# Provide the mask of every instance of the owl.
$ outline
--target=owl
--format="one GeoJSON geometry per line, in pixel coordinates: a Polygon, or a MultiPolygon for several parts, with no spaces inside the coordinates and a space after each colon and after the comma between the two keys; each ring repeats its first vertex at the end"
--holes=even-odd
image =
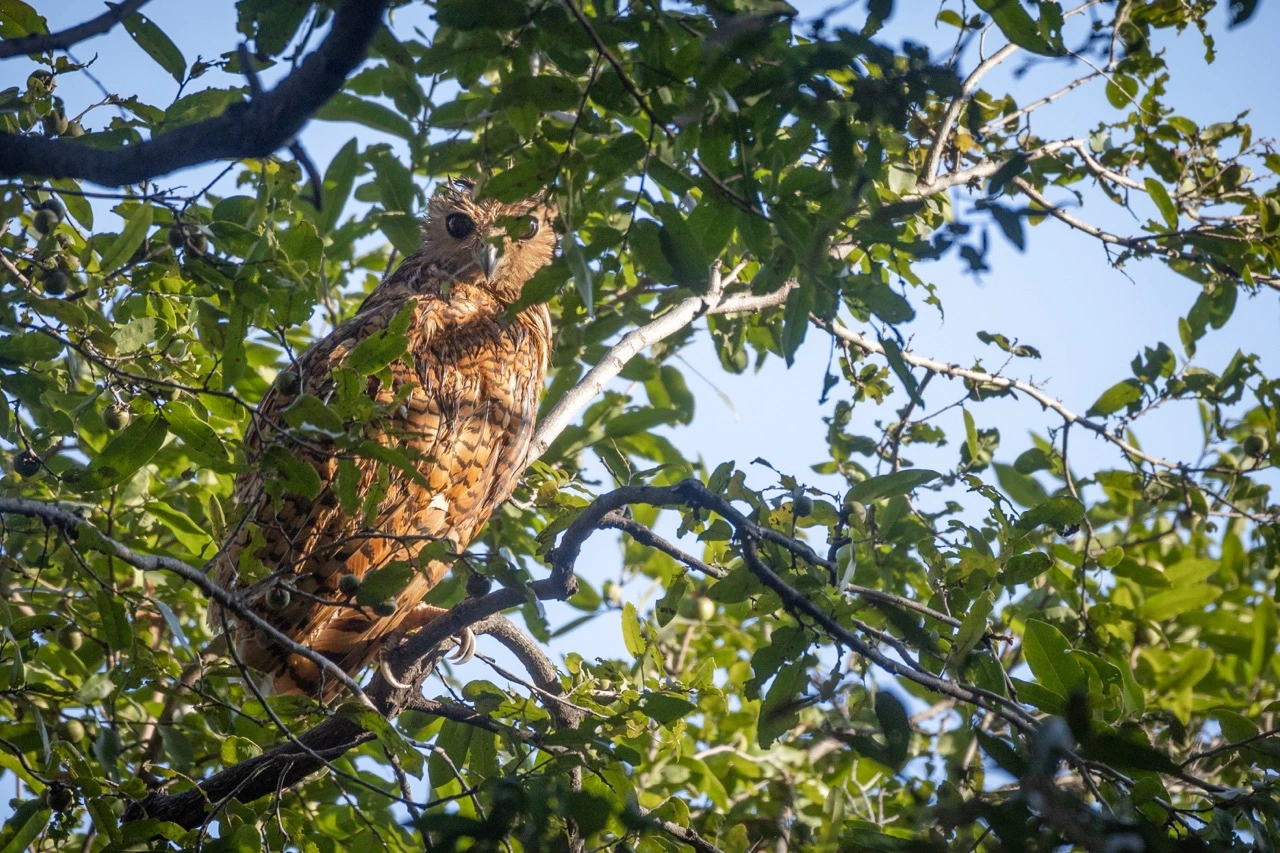
{"type": "MultiPolygon", "coordinates": [[[[238,595],[269,624],[353,675],[377,658],[386,639],[414,631],[445,611],[421,600],[450,571],[440,554],[465,550],[494,511],[511,494],[525,465],[551,348],[551,319],[543,303],[510,313],[526,282],[554,257],[554,207],[535,199],[508,204],[474,198],[470,183],[453,182],[430,201],[419,248],[369,294],[355,315],[308,348],[268,391],[244,438],[248,467],[236,480],[235,497],[245,516],[231,533],[215,570],[215,582],[238,595]],[[359,437],[395,451],[412,466],[388,464],[367,441],[363,452],[351,452],[352,442],[307,422],[306,412],[345,394],[372,414],[359,437]],[[371,608],[355,601],[359,578],[397,562],[413,572],[400,594],[371,608]],[[267,477],[259,460],[284,451],[318,474],[319,494],[302,495],[267,477]],[[352,370],[361,353],[395,341],[401,327],[408,348],[385,369],[352,370]]],[[[247,621],[237,621],[211,605],[210,624],[218,631],[226,618],[240,661],[263,675],[260,685],[266,694],[304,693],[328,702],[341,693],[341,685],[305,656],[288,652],[247,621]]]]}

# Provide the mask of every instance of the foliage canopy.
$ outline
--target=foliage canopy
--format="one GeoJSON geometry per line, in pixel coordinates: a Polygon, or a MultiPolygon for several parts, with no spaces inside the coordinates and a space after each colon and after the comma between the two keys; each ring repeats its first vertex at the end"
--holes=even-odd
{"type": "MultiPolygon", "coordinates": [[[[0,94],[0,514],[0,780],[20,780],[0,849],[440,849],[831,850],[1272,849],[1280,839],[1276,578],[1280,514],[1272,496],[1280,384],[1262,374],[1255,340],[1214,372],[1189,360],[1249,297],[1274,309],[1280,278],[1280,158],[1241,115],[1200,126],[1168,99],[1167,38],[1211,38],[1227,12],[1245,26],[1255,4],[1184,0],[941,4],[934,22],[956,38],[950,57],[880,37],[892,0],[849,5],[838,28],[775,0],[720,0],[683,7],[607,0],[391,2],[237,2],[243,47],[206,44],[195,62],[131,0],[120,5],[121,27],[181,89],[167,105],[115,91],[98,103],[65,102],[57,84],[87,71],[23,0],[0,0],[0,58],[26,81],[0,94]],[[476,677],[440,666],[425,698],[374,675],[364,695],[327,710],[297,696],[261,701],[205,626],[205,566],[238,516],[230,496],[253,406],[295,354],[345,315],[418,240],[417,222],[433,182],[461,175],[503,200],[551,189],[562,215],[562,255],[526,287],[524,300],[550,302],[558,334],[537,452],[520,491],[430,599],[500,640],[516,661],[476,677]],[[984,272],[992,235],[1032,252],[1040,225],[1077,230],[1102,243],[1116,266],[1166,265],[1189,281],[1178,342],[1150,341],[1096,401],[1061,402],[1019,375],[1038,352],[1000,333],[983,337],[1009,360],[999,371],[915,354],[901,332],[925,305],[945,309],[950,294],[928,282],[930,263],[950,256],[984,272]],[[684,455],[672,438],[699,413],[680,353],[709,338],[728,374],[829,346],[827,447],[810,472],[684,455]],[[1202,445],[1191,458],[1163,459],[1140,447],[1142,418],[1175,401],[1194,401],[1202,445]],[[1103,87],[1111,108],[1071,136],[1041,137],[1033,117],[1077,86],[1103,87]],[[575,562],[585,539],[622,532],[621,576],[656,584],[653,605],[620,600],[618,586],[575,562]],[[1079,71],[1066,88],[1021,99],[988,87],[991,71],[1030,61],[1079,71]],[[323,169],[288,137],[310,114],[302,90],[323,101],[314,118],[358,127],[323,169]],[[1044,410],[1044,430],[1023,453],[1008,453],[985,403],[1000,397],[1044,410]],[[1112,467],[1071,465],[1071,440],[1087,434],[1111,445],[1112,467]],[[620,618],[626,655],[601,658],[592,625],[620,618]],[[227,157],[203,191],[167,172],[227,157]],[[540,600],[560,597],[578,614],[549,618],[540,600]],[[298,777],[280,777],[279,750],[291,750],[298,777]],[[1112,211],[1131,212],[1132,232],[1111,231],[1112,211]],[[554,668],[540,646],[574,649],[554,668]],[[518,608],[523,630],[492,617],[518,608]]],[[[366,411],[341,394],[308,412],[382,467],[382,488],[410,462],[359,440],[366,411]]],[[[284,489],[307,494],[310,469],[283,452],[262,460],[284,489]]],[[[420,685],[441,637],[419,638],[403,666],[420,685]]],[[[390,572],[362,595],[378,602],[406,578],[390,572]]],[[[373,372],[398,354],[393,340],[365,366],[373,372]]]]}

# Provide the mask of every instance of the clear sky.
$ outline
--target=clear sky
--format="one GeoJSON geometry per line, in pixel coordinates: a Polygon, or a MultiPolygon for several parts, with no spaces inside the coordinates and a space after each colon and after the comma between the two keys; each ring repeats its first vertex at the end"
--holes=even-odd
{"type": "MultiPolygon", "coordinates": [[[[918,318],[903,330],[919,353],[967,365],[980,356],[991,370],[1004,363],[1003,354],[976,339],[977,331],[1001,332],[1040,349],[1044,359],[1010,364],[1006,375],[1037,382],[1072,409],[1083,414],[1102,391],[1129,375],[1129,362],[1143,347],[1166,341],[1183,362],[1175,323],[1196,298],[1198,287],[1153,261],[1132,263],[1123,271],[1112,270],[1099,243],[1051,221],[1028,231],[1028,250],[1020,254],[993,232],[989,272],[975,280],[951,257],[917,271],[938,288],[946,317],[916,299],[918,318]]],[[[694,425],[670,432],[673,442],[711,465],[734,458],[744,467],[758,455],[805,480],[810,465],[826,460],[823,415],[833,407],[818,405],[829,348],[814,329],[790,371],[775,359],[758,374],[725,376],[705,339],[688,353],[689,363],[732,399],[732,412],[701,379],[688,377],[699,398],[694,425]]],[[[1248,109],[1257,139],[1280,136],[1280,107],[1275,98],[1274,34],[1280,31],[1280,4],[1263,2],[1252,23],[1227,31],[1225,5],[1212,16],[1219,58],[1206,66],[1198,33],[1159,35],[1173,69],[1167,101],[1198,123],[1227,120],[1248,109]]],[[[1202,340],[1196,364],[1220,372],[1237,348],[1261,353],[1261,370],[1272,375],[1280,368],[1280,298],[1271,291],[1241,302],[1231,323],[1202,340]]],[[[237,43],[232,0],[153,0],[143,10],[165,29],[190,61],[234,49],[237,43]]],[[[178,86],[119,30],[77,47],[80,61],[99,55],[92,69],[109,91],[138,95],[162,107],[171,101],[178,86]]],[[[1056,421],[1031,401],[985,403],[974,411],[980,427],[999,426],[1003,441],[997,458],[1008,462],[1029,446],[1028,431],[1043,432],[1056,421]]],[[[1035,129],[1040,135],[1083,135],[1114,112],[1095,83],[1037,114],[1035,129]]],[[[1187,457],[1198,445],[1194,404],[1175,404],[1142,421],[1137,435],[1147,450],[1169,457],[1187,457]]],[[[882,39],[894,44],[910,39],[946,53],[953,31],[933,25],[938,3],[900,0],[882,39]]],[[[1022,103],[1054,90],[1079,69],[1042,63],[1015,80],[1012,64],[992,74],[985,87],[996,92],[1009,87],[1022,103]]],[[[314,121],[301,137],[321,169],[352,134],[368,141],[381,138],[373,130],[314,121]]],[[[589,639],[591,654],[625,654],[615,620],[603,617],[555,643],[557,651],[580,650],[589,639]]],[[[1073,466],[1080,474],[1121,463],[1114,447],[1077,431],[1072,437],[1073,466]]],[[[99,14],[102,4],[88,0],[34,2],[55,29],[99,14]]],[[[1083,217],[1120,230],[1136,230],[1141,224],[1093,193],[1087,193],[1083,217]]],[[[940,453],[911,453],[919,465],[947,468],[956,461],[963,432],[957,411],[941,421],[953,439],[940,453]]],[[[596,579],[618,573],[617,548],[602,536],[580,563],[596,579]]],[[[102,96],[83,75],[74,75],[59,86],[70,113],[102,96]]],[[[876,435],[874,421],[892,419],[895,405],[855,408],[854,428],[876,435]]],[[[961,398],[964,389],[940,378],[929,388],[929,405],[935,409],[961,398]]],[[[0,64],[0,87],[20,84],[27,71],[22,59],[0,64]]],[[[162,184],[202,185],[210,172],[204,168],[162,184]]],[[[962,192],[956,207],[970,223],[982,221],[962,192]]],[[[839,483],[809,474],[809,483],[837,490],[839,483]]],[[[411,19],[430,33],[429,16],[417,9],[411,19]]],[[[798,3],[804,17],[819,13],[822,5],[798,3]]],[[[627,588],[628,597],[638,598],[647,587],[638,583],[627,588]]],[[[756,467],[755,482],[767,485],[770,473],[756,467]]],[[[225,75],[209,74],[210,85],[229,85],[225,75]]],[[[973,50],[964,56],[962,74],[973,68],[973,50]]],[[[1072,201],[1066,192],[1050,192],[1052,200],[1072,201]]],[[[97,126],[107,118],[101,111],[86,123],[97,126]]]]}

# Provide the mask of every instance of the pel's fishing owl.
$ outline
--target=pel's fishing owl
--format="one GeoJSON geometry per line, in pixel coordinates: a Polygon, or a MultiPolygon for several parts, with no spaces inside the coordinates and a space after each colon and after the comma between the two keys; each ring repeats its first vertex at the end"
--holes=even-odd
{"type": "MultiPolygon", "coordinates": [[[[265,396],[244,439],[250,466],[236,481],[236,496],[247,521],[232,533],[214,579],[243,598],[256,613],[293,640],[320,653],[352,675],[375,659],[388,636],[413,630],[443,612],[421,601],[449,570],[449,563],[417,557],[432,542],[447,542],[451,551],[466,548],[500,503],[510,496],[525,465],[551,346],[550,315],[542,303],[507,316],[526,282],[555,255],[554,209],[534,199],[510,204],[473,199],[470,184],[454,183],[431,200],[420,246],[366,298],[356,314],[306,350],[265,396]],[[359,439],[403,453],[416,473],[377,460],[373,444],[353,454],[353,440],[318,427],[307,413],[344,396],[373,414],[359,439]],[[354,604],[355,580],[399,560],[415,570],[396,598],[372,609],[354,604]],[[305,463],[318,475],[319,491],[310,497],[269,482],[260,460],[284,452],[305,463]],[[389,340],[404,323],[407,350],[384,369],[350,370],[389,340]],[[254,584],[241,579],[243,554],[261,563],[254,584]]],[[[265,675],[261,685],[271,694],[302,692],[328,701],[340,694],[342,685],[305,657],[285,650],[252,624],[226,614],[241,661],[265,675]]],[[[220,629],[223,615],[212,605],[210,623],[220,629]]]]}

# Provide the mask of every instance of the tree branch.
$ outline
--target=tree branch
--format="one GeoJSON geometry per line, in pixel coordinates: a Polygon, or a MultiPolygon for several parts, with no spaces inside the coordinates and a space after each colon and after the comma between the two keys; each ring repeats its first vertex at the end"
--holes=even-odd
{"type": "MultiPolygon", "coordinates": [[[[1068,424],[1077,424],[1115,445],[1131,458],[1144,461],[1154,466],[1176,471],[1184,469],[1181,464],[1144,452],[1121,437],[1108,431],[1106,425],[1077,414],[1058,401],[1029,383],[934,360],[907,350],[902,352],[903,360],[912,365],[946,376],[994,386],[998,388],[1018,391],[1031,397],[1044,407],[1057,413],[1068,424]]],[[[838,338],[864,351],[884,355],[884,348],[879,342],[846,328],[837,321],[829,321],[814,317],[810,318],[816,325],[838,338]]]]}
{"type": "Polygon", "coordinates": [[[118,5],[107,4],[109,10],[95,18],[56,33],[33,34],[0,42],[0,60],[20,55],[38,54],[58,50],[65,50],[80,42],[104,33],[123,21],[145,4],[149,0],[125,0],[118,5]]]}
{"type": "Polygon", "coordinates": [[[758,548],[759,541],[783,539],[790,542],[789,551],[810,554],[803,559],[816,564],[823,563],[807,545],[791,540],[776,531],[758,525],[738,510],[725,498],[712,492],[700,481],[688,479],[673,486],[664,487],[644,485],[624,486],[600,496],[582,510],[565,531],[560,542],[548,555],[555,574],[570,575],[584,543],[601,525],[603,518],[611,511],[635,504],[709,510],[721,516],[734,528],[746,565],[761,582],[779,596],[786,610],[798,619],[807,619],[817,624],[827,636],[889,673],[916,683],[930,690],[994,712],[1021,731],[1032,732],[1038,727],[1036,721],[1013,700],[988,691],[944,678],[892,659],[843,626],[829,613],[787,583],[760,558],[758,548]]]}
{"type": "Polygon", "coordinates": [[[619,375],[629,361],[643,350],[679,332],[703,315],[756,312],[784,304],[795,283],[789,283],[773,293],[757,296],[749,294],[725,295],[724,290],[735,282],[745,264],[740,264],[727,275],[721,275],[721,263],[717,261],[710,267],[707,293],[682,300],[661,316],[623,336],[586,375],[555,404],[539,422],[529,449],[529,460],[541,457],[577,414],[594,400],[607,384],[619,375]]]}
{"type": "Polygon", "coordinates": [[[219,116],[163,133],[132,146],[100,150],[70,139],[0,134],[0,177],[77,178],[108,186],[128,185],[213,160],[265,157],[294,138],[306,121],[341,88],[347,76],[364,60],[370,41],[380,25],[387,0],[342,0],[325,41],[299,67],[271,91],[249,101],[233,105],[219,116]]]}
{"type": "Polygon", "coordinates": [[[370,707],[375,707],[356,682],[343,670],[325,656],[295,642],[246,606],[239,597],[218,586],[206,576],[205,570],[195,568],[179,560],[167,556],[139,554],[121,543],[106,536],[78,515],[57,505],[26,499],[0,497],[0,515],[18,515],[38,519],[67,532],[69,538],[92,538],[88,547],[116,558],[142,571],[163,571],[178,575],[199,588],[210,599],[214,600],[226,610],[253,624],[290,652],[306,657],[349,689],[357,700],[370,707]]]}

